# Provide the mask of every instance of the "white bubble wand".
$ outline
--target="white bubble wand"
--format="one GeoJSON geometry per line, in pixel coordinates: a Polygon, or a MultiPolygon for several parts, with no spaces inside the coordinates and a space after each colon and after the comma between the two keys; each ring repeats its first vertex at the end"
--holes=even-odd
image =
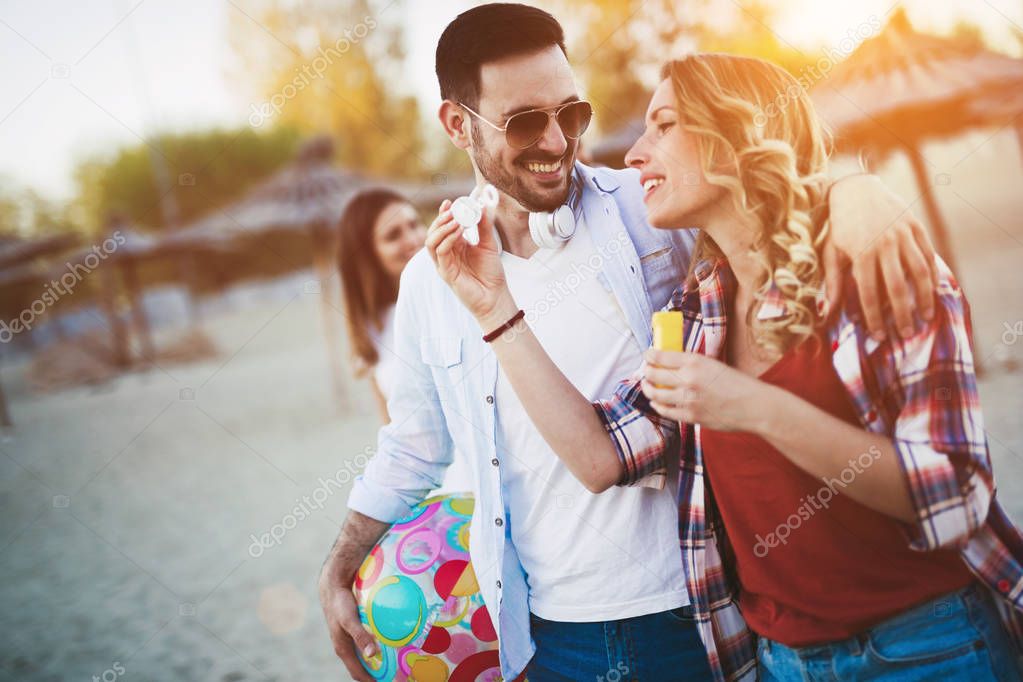
{"type": "Polygon", "coordinates": [[[463,229],[463,237],[472,245],[478,245],[480,239],[479,230],[479,224],[482,219],[484,211],[488,208],[496,208],[499,202],[499,194],[495,186],[485,183],[475,187],[470,195],[461,197],[455,200],[450,209],[453,218],[463,229]]]}

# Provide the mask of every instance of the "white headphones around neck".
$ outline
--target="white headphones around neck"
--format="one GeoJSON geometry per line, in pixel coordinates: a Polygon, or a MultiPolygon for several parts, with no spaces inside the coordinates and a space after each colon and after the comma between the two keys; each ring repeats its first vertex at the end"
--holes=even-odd
{"type": "Polygon", "coordinates": [[[574,234],[576,227],[576,220],[571,205],[566,204],[559,207],[554,212],[538,212],[530,213],[528,220],[530,234],[534,243],[541,248],[557,248],[565,244],[574,234]]]}
{"type": "MultiPolygon", "coordinates": [[[[581,194],[579,184],[573,175],[567,203],[550,212],[534,212],[529,214],[528,222],[531,239],[540,248],[557,248],[565,244],[573,235],[576,229],[576,212],[581,194]]],[[[455,200],[451,207],[452,216],[458,224],[462,226],[464,238],[474,245],[479,243],[478,225],[486,208],[498,206],[499,195],[495,187],[488,183],[476,187],[470,195],[461,197],[455,200]]]]}

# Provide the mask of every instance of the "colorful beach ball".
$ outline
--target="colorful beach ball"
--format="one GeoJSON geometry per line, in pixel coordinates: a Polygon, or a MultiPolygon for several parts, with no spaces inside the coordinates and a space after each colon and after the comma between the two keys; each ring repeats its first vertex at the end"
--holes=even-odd
{"type": "Polygon", "coordinates": [[[429,498],[414,508],[409,515],[395,523],[368,555],[357,575],[354,586],[362,620],[381,645],[381,654],[371,659],[360,659],[368,672],[377,680],[392,682],[493,682],[500,680],[497,636],[492,621],[483,601],[469,557],[469,526],[475,501],[470,495],[443,495],[429,498]]]}

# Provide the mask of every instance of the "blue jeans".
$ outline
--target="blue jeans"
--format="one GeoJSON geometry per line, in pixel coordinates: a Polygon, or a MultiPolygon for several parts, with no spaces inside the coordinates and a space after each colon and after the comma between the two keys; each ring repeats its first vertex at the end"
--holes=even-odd
{"type": "Polygon", "coordinates": [[[793,648],[761,637],[758,644],[758,661],[761,682],[819,682],[843,680],[912,681],[938,680],[942,682],[975,681],[1019,682],[1022,678],[1020,653],[1013,647],[987,590],[975,584],[912,608],[881,623],[855,637],[825,645],[793,648]]]}
{"type": "Polygon", "coordinates": [[[587,623],[554,622],[531,615],[531,630],[536,652],[527,670],[529,682],[677,682],[713,680],[706,653],[688,606],[668,611],[614,621],[587,623]]]}

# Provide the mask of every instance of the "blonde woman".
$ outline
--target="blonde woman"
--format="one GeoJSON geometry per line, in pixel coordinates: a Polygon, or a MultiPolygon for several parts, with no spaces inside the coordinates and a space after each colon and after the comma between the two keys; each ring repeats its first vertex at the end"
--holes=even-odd
{"type": "Polygon", "coordinates": [[[940,267],[937,315],[903,340],[895,332],[879,343],[868,334],[853,286],[833,311],[826,310],[821,250],[826,233],[827,142],[808,97],[788,73],[764,61],[705,53],[669,63],[648,109],[646,131],[629,152],[626,162],[641,172],[650,224],[663,229],[694,225],[701,230],[692,269],[669,307],[681,312],[685,352],[647,351],[644,367],[608,400],[591,405],[558,371],[517,312],[499,272],[442,220],[433,226],[426,242],[440,273],[475,315],[483,331],[503,330],[493,350],[530,417],[560,458],[593,491],[616,485],[664,485],[674,462],[679,464],[680,539],[695,616],[716,678],[780,680],[1021,680],[1019,628],[1023,585],[1023,537],[998,506],[975,383],[967,302],[949,271],[940,267]]]}

